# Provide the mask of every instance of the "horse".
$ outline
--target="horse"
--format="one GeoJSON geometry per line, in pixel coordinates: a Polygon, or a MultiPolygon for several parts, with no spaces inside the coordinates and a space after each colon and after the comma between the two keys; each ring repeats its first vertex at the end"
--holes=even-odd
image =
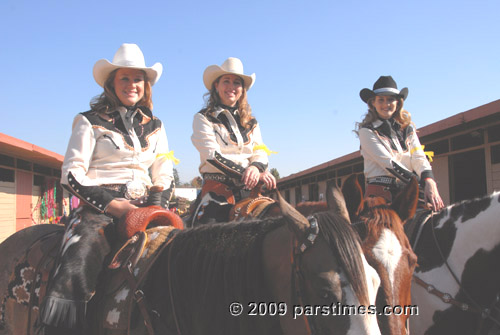
{"type": "Polygon", "coordinates": [[[412,286],[412,300],[419,308],[419,313],[411,319],[410,326],[412,333],[429,335],[438,334],[500,334],[500,192],[496,191],[490,195],[453,204],[432,215],[428,215],[425,223],[407,232],[418,258],[418,266],[415,271],[414,279],[417,284],[412,286]]]}
{"type": "MultiPolygon", "coordinates": [[[[375,297],[380,281],[374,269],[368,265],[363,255],[358,236],[352,229],[346,217],[333,212],[325,212],[306,219],[280,197],[281,217],[244,222],[207,225],[183,230],[175,230],[160,252],[141,287],[142,297],[155,331],[164,334],[313,334],[380,334],[374,310],[369,309],[375,302],[375,297]]],[[[147,330],[142,322],[132,322],[133,329],[109,332],[101,327],[101,323],[94,322],[89,325],[88,334],[146,334],[147,330]]],[[[9,237],[7,244],[0,244],[0,254],[5,255],[7,245],[25,246],[24,251],[29,248],[22,237],[30,234],[22,231],[9,237]]],[[[100,309],[104,304],[97,298],[91,300],[88,309],[91,321],[101,316],[100,309]]],[[[32,334],[32,323],[13,330],[8,323],[2,327],[10,334],[32,334]]],[[[1,265],[2,279],[6,277],[5,273],[12,273],[12,261],[1,265]]],[[[3,319],[10,320],[12,316],[3,319]]]]}
{"type": "MultiPolygon", "coordinates": [[[[416,265],[416,258],[404,232],[403,225],[404,219],[414,215],[418,199],[414,189],[419,189],[415,180],[399,194],[392,206],[388,206],[383,198],[363,198],[363,182],[362,175],[354,174],[346,179],[342,186],[342,192],[345,198],[347,211],[354,228],[360,235],[365,256],[369,264],[376,269],[381,281],[376,300],[378,323],[382,334],[406,334],[406,321],[411,311],[404,313],[387,313],[387,308],[411,308],[411,297],[410,299],[412,275],[416,265]]],[[[325,202],[303,202],[296,205],[297,210],[305,215],[324,210],[328,207],[325,202]]],[[[326,193],[328,198],[332,186],[328,184],[326,193]]]]}

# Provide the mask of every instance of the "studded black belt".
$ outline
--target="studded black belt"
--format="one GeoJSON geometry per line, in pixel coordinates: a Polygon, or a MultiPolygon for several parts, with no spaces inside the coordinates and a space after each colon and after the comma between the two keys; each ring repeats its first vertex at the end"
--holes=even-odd
{"type": "Polygon", "coordinates": [[[118,192],[124,194],[125,198],[129,200],[134,200],[144,196],[148,195],[148,187],[144,183],[135,181],[130,181],[125,184],[104,184],[100,185],[100,187],[118,192]]]}
{"type": "Polygon", "coordinates": [[[391,177],[387,176],[379,176],[375,177],[369,178],[367,180],[367,184],[373,184],[387,186],[396,186],[396,178],[391,177]]]}

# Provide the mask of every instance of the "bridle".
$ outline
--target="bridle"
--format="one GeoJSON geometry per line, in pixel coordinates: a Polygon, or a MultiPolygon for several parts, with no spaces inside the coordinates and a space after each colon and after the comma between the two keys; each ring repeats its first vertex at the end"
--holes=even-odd
{"type": "Polygon", "coordinates": [[[457,276],[451,268],[440,246],[435,233],[434,220],[434,213],[430,213],[432,214],[427,218],[421,226],[418,234],[417,239],[414,243],[413,247],[415,250],[422,228],[429,219],[431,220],[431,230],[434,243],[437,248],[442,261],[443,261],[459,288],[470,302],[468,303],[454,299],[451,294],[442,292],[434,287],[433,285],[429,284],[414,274],[413,277],[416,283],[424,288],[427,292],[436,296],[441,299],[445,303],[458,307],[462,311],[476,314],[480,316],[480,322],[475,334],[479,334],[482,328],[485,320],[489,320],[500,327],[500,317],[496,318],[492,316],[492,311],[495,310],[500,315],[500,309],[498,305],[500,302],[500,290],[496,293],[495,298],[488,307],[483,307],[473,299],[471,295],[464,287],[457,276]]]}
{"type": "MultiPolygon", "coordinates": [[[[306,250],[313,246],[319,233],[319,227],[316,216],[312,215],[307,218],[310,225],[304,236],[300,241],[296,238],[293,239],[292,269],[291,278],[291,290],[292,304],[295,305],[304,306],[303,301],[303,292],[305,292],[305,280],[300,270],[302,260],[302,256],[306,250]]],[[[319,328],[313,316],[308,315],[303,317],[309,335],[313,335],[318,334],[319,328]]]]}

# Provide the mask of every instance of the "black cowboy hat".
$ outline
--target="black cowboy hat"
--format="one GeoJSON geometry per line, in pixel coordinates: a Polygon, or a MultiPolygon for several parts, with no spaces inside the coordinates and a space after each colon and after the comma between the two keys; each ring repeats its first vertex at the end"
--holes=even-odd
{"type": "Polygon", "coordinates": [[[404,101],[408,95],[408,88],[404,88],[398,91],[397,84],[391,76],[380,76],[378,80],[374,84],[372,90],[365,88],[360,91],[360,96],[362,100],[367,104],[369,100],[377,95],[396,95],[402,97],[404,101]]]}

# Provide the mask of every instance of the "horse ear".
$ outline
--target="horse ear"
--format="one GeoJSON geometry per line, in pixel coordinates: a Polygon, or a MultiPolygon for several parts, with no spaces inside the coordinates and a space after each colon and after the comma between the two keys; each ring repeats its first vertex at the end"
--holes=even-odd
{"type": "Polygon", "coordinates": [[[409,183],[398,193],[390,207],[396,211],[403,222],[410,218],[412,218],[415,214],[418,202],[419,187],[417,179],[414,176],[409,183]]]}
{"type": "Polygon", "coordinates": [[[359,215],[363,208],[363,195],[364,193],[359,181],[359,176],[356,174],[351,174],[344,182],[342,186],[342,193],[343,193],[349,215],[351,218],[355,217],[359,215]]]}
{"type": "Polygon", "coordinates": [[[326,197],[328,208],[337,214],[345,218],[350,223],[349,213],[347,209],[345,200],[343,195],[339,188],[331,181],[328,181],[327,184],[326,197]]]}
{"type": "Polygon", "coordinates": [[[301,235],[306,232],[310,225],[307,219],[295,209],[287,202],[283,198],[278,190],[276,191],[278,198],[278,203],[281,211],[289,226],[296,233],[301,235]]]}
{"type": "Polygon", "coordinates": [[[360,186],[362,191],[362,195],[366,194],[365,193],[365,177],[364,173],[358,173],[360,174],[356,174],[359,186],[360,186]]]}

